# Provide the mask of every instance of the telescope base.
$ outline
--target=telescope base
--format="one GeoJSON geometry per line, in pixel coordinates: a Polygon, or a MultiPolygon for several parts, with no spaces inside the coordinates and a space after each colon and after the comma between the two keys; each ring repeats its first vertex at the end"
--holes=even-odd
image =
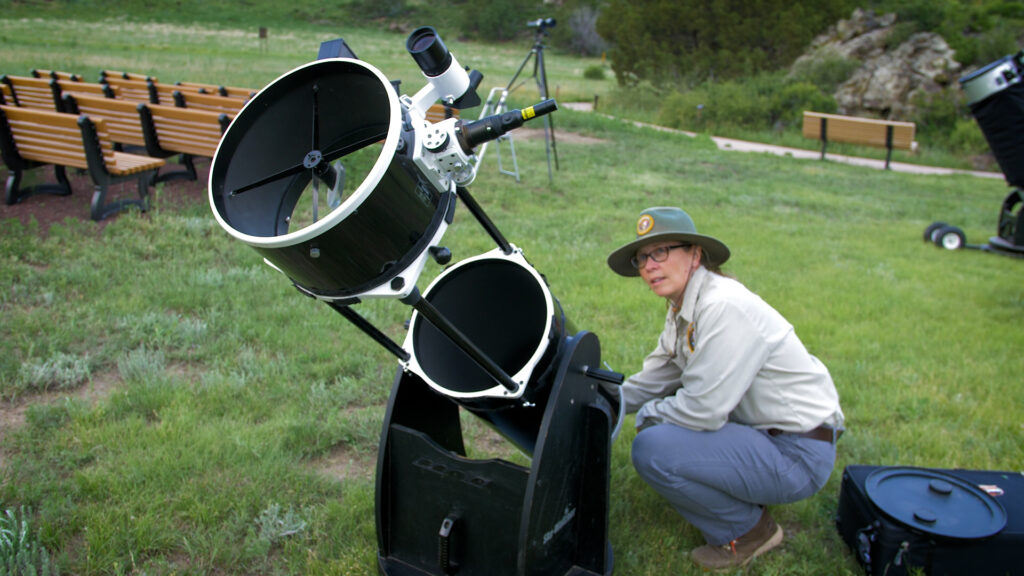
{"type": "Polygon", "coordinates": [[[599,382],[585,374],[585,367],[601,365],[597,336],[584,332],[567,338],[543,412],[530,468],[497,459],[475,460],[466,457],[459,420],[459,406],[451,399],[436,393],[418,376],[400,370],[395,381],[382,432],[376,480],[376,514],[379,574],[390,576],[458,575],[463,576],[609,576],[612,572],[611,549],[607,539],[611,436],[615,415],[599,398],[599,382]]]}

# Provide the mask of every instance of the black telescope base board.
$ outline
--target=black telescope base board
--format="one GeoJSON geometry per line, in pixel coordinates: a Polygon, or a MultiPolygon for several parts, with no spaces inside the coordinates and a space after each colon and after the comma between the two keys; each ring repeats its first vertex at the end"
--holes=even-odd
{"type": "MultiPolygon", "coordinates": [[[[845,468],[842,478],[836,522],[838,532],[867,574],[873,576],[902,576],[922,572],[929,576],[969,575],[974,576],[1024,576],[1024,475],[1020,472],[958,470],[852,465],[845,468]],[[970,493],[979,494],[975,501],[990,505],[994,516],[1004,514],[1005,524],[995,534],[970,538],[937,535],[933,530],[914,528],[914,517],[909,522],[896,519],[892,507],[884,511],[876,503],[896,502],[898,506],[921,496],[916,490],[878,495],[884,484],[877,481],[890,472],[915,474],[937,478],[931,483],[943,485],[942,477],[963,487],[965,497],[950,503],[950,529],[955,532],[964,529],[972,512],[962,505],[971,501],[970,493]]],[[[926,481],[924,491],[933,489],[926,481]]],[[[944,513],[935,507],[940,516],[944,513]]]]}
{"type": "Polygon", "coordinates": [[[476,460],[466,457],[459,420],[459,406],[451,399],[435,392],[417,375],[399,370],[386,414],[378,460],[376,498],[379,572],[389,576],[419,576],[457,574],[461,576],[610,576],[612,569],[607,533],[611,431],[615,415],[599,400],[598,381],[585,374],[585,367],[601,365],[597,336],[583,332],[567,339],[543,412],[529,468],[498,459],[476,460]]]}

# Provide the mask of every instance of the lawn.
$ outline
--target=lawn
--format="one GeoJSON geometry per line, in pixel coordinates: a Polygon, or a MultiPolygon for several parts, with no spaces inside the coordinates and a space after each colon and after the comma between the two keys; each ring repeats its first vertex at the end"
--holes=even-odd
{"type": "MultiPolygon", "coordinates": [[[[374,471],[380,428],[396,366],[394,358],[323,304],[302,296],[251,249],[230,238],[216,223],[198,183],[157,187],[152,211],[119,215],[102,226],[75,218],[47,224],[0,219],[0,510],[24,510],[33,533],[66,574],[375,574],[374,471]]],[[[810,350],[830,366],[849,423],[827,488],[809,500],[771,510],[789,535],[783,548],[751,564],[750,574],[859,574],[859,570],[833,528],[841,470],[851,463],[1020,470],[1024,461],[1024,389],[1019,384],[1024,344],[1024,261],[971,250],[949,252],[921,241],[924,228],[935,219],[960,225],[972,243],[993,236],[999,208],[1009,190],[1003,181],[965,176],[918,176],[824,162],[719,151],[710,139],[663,132],[565,108],[555,113],[560,167],[548,183],[544,140],[513,136],[523,181],[498,173],[491,148],[470,191],[502,231],[544,276],[575,327],[599,335],[603,360],[620,373],[634,372],[657,338],[665,308],[637,282],[615,276],[603,263],[609,252],[631,238],[636,215],[648,205],[681,205],[693,215],[701,230],[723,239],[735,254],[726,269],[786,315],[810,350]]],[[[342,35],[357,54],[414,93],[421,81],[399,33],[280,24],[270,27],[269,47],[262,49],[252,27],[135,24],[48,17],[41,22],[58,33],[38,36],[31,21],[0,17],[0,72],[24,75],[33,67],[62,69],[93,78],[104,68],[143,72],[167,79],[259,87],[316,56],[319,43],[342,35]]],[[[684,553],[702,540],[633,471],[629,457],[632,416],[612,449],[610,521],[617,575],[699,574],[684,553]]],[[[512,75],[530,45],[483,46],[452,40],[449,45],[463,64],[481,69],[493,86],[512,75]]],[[[588,100],[612,83],[583,79],[582,70],[594,62],[551,52],[547,60],[550,84],[562,100],[588,100]]],[[[490,249],[494,243],[461,205],[444,241],[458,261],[490,249]]],[[[399,342],[411,310],[397,301],[359,303],[357,310],[399,342]]],[[[470,416],[463,421],[474,453],[527,461],[470,416]]],[[[88,201],[88,187],[68,198],[33,198],[37,206],[88,201]]],[[[441,267],[429,263],[420,284],[423,288],[441,267]]],[[[515,100],[532,104],[528,85],[515,100]]]]}

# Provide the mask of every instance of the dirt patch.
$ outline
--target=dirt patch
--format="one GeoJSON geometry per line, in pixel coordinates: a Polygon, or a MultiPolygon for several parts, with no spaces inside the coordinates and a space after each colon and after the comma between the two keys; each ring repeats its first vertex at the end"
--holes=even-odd
{"type": "MultiPolygon", "coordinates": [[[[26,420],[26,413],[31,405],[43,405],[61,401],[66,398],[76,399],[93,405],[107,398],[110,394],[121,382],[120,375],[115,371],[109,371],[94,375],[88,383],[72,390],[65,390],[26,395],[11,401],[0,401],[0,438],[5,438],[12,431],[24,425],[26,420]]],[[[2,444],[0,444],[0,470],[4,467],[6,459],[2,444]]]]}
{"type": "MultiPolygon", "coordinates": [[[[556,126],[554,135],[556,143],[566,142],[567,143],[592,145],[609,143],[609,140],[592,137],[577,133],[558,130],[556,126]]],[[[543,140],[545,136],[545,132],[543,128],[531,128],[525,127],[513,130],[511,133],[514,139],[531,140],[543,140]]]]}
{"type": "Polygon", "coordinates": [[[331,478],[341,481],[348,479],[371,479],[375,476],[377,457],[376,452],[367,452],[355,450],[346,446],[340,445],[334,447],[328,455],[310,462],[313,468],[331,478]]]}
{"type": "MultiPolygon", "coordinates": [[[[73,193],[68,196],[41,194],[31,196],[14,205],[9,205],[0,201],[0,221],[13,218],[26,225],[34,219],[38,223],[40,232],[45,235],[53,224],[63,222],[67,219],[90,221],[90,207],[94,187],[89,175],[69,168],[67,173],[73,193]]],[[[183,202],[199,201],[205,202],[210,161],[206,159],[196,159],[198,178],[194,181],[174,180],[160,184],[156,190],[150,188],[151,201],[159,201],[161,207],[174,206],[183,202]]],[[[52,167],[42,167],[26,173],[21,183],[23,188],[38,183],[49,184],[57,182],[52,167]]],[[[107,200],[111,201],[120,198],[138,198],[137,187],[134,181],[109,186],[107,200]]],[[[115,214],[95,224],[98,233],[119,215],[115,214]]],[[[6,183],[9,172],[5,166],[0,166],[0,178],[6,183]]],[[[178,169],[173,164],[170,169],[178,169]]]]}

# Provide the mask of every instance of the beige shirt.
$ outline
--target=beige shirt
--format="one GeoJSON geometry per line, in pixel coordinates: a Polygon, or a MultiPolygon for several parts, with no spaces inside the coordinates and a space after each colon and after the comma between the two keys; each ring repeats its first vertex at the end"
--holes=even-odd
{"type": "Polygon", "coordinates": [[[775,428],[789,432],[809,431],[823,424],[841,429],[844,420],[836,388],[826,367],[804,347],[791,326],[778,312],[736,280],[710,273],[702,265],[694,273],[688,283],[680,310],[676,314],[670,309],[656,348],[644,361],[642,370],[629,378],[622,388],[627,412],[637,411],[636,424],[670,423],[696,430],[716,430],[731,421],[759,428],[775,428]]]}

